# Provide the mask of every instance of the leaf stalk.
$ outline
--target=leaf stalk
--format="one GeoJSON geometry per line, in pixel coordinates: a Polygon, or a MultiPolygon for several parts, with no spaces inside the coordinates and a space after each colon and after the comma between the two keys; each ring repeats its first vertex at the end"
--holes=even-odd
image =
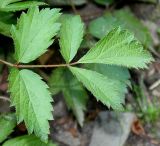
{"type": "Polygon", "coordinates": [[[76,62],[75,62],[67,64],[56,64],[42,65],[29,65],[19,64],[15,64],[5,61],[1,59],[0,58],[0,63],[3,64],[4,64],[11,67],[20,68],[49,68],[62,67],[66,67],[76,65],[80,63],[76,62]]]}

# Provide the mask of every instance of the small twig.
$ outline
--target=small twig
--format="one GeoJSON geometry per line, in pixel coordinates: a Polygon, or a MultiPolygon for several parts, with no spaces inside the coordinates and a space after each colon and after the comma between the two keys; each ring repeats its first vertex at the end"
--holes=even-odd
{"type": "Polygon", "coordinates": [[[20,68],[49,68],[62,67],[66,67],[76,65],[80,63],[76,62],[75,62],[67,64],[58,64],[44,65],[27,65],[17,64],[13,64],[11,63],[0,59],[0,63],[4,64],[11,67],[20,68]]]}
{"type": "Polygon", "coordinates": [[[4,96],[0,96],[0,99],[10,102],[10,99],[4,96]]]}
{"type": "Polygon", "coordinates": [[[0,63],[5,64],[8,66],[14,67],[14,64],[11,63],[0,59],[0,63]]]}
{"type": "Polygon", "coordinates": [[[157,57],[160,58],[160,54],[152,47],[149,48],[152,53],[157,57]]]}
{"type": "Polygon", "coordinates": [[[159,146],[160,144],[160,142],[157,140],[153,138],[147,134],[143,134],[145,135],[141,135],[141,137],[147,139],[149,143],[153,144],[157,146],[159,146]]]}
{"type": "Polygon", "coordinates": [[[41,76],[42,76],[44,80],[48,82],[49,81],[49,77],[46,73],[39,69],[38,72],[40,75],[41,76]]]}
{"type": "Polygon", "coordinates": [[[14,67],[19,68],[48,68],[61,67],[65,67],[70,65],[68,64],[61,64],[55,65],[57,64],[53,64],[49,65],[14,65],[14,67]]]}
{"type": "Polygon", "coordinates": [[[144,94],[147,98],[150,103],[150,96],[147,90],[147,88],[145,84],[144,83],[144,73],[142,73],[139,79],[139,84],[144,93],[144,94]]]}
{"type": "Polygon", "coordinates": [[[151,90],[155,89],[156,87],[160,85],[160,78],[159,80],[153,83],[149,88],[151,90]]]}
{"type": "Polygon", "coordinates": [[[73,11],[75,14],[79,15],[79,14],[73,2],[73,0],[67,0],[69,1],[73,11]]]}

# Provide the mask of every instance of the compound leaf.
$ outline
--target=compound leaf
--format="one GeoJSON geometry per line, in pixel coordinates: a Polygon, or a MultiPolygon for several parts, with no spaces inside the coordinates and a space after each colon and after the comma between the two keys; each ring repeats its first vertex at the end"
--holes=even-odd
{"type": "Polygon", "coordinates": [[[34,130],[35,135],[41,138],[41,140],[46,141],[47,141],[49,132],[49,125],[48,120],[52,120],[52,107],[51,102],[53,101],[48,90],[48,86],[42,81],[40,76],[33,72],[29,70],[25,69],[22,70],[12,69],[10,73],[9,80],[9,90],[11,94],[11,101],[12,105],[16,107],[16,115],[19,123],[23,121],[24,119],[24,121],[29,133],[32,133],[34,130]]]}
{"type": "Polygon", "coordinates": [[[0,3],[0,11],[6,11],[4,12],[14,11],[18,11],[27,9],[27,8],[35,6],[46,5],[45,3],[36,1],[30,1],[16,0],[1,0],[0,3]]]}
{"type": "Polygon", "coordinates": [[[15,129],[16,123],[16,118],[14,114],[8,114],[6,115],[1,115],[0,118],[0,143],[4,141],[13,131],[14,127],[15,129]]]}
{"type": "Polygon", "coordinates": [[[38,7],[33,7],[35,8],[30,8],[27,13],[23,13],[18,21],[17,25],[12,27],[11,31],[12,37],[14,41],[15,47],[15,59],[19,62],[23,63],[27,63],[34,60],[41,55],[46,52],[48,47],[53,43],[53,39],[52,39],[56,34],[60,27],[60,24],[56,22],[60,15],[59,11],[61,10],[57,9],[51,9],[47,8],[40,11],[39,11],[38,7]]]}
{"type": "Polygon", "coordinates": [[[127,67],[132,68],[146,68],[147,66],[146,64],[152,61],[153,59],[151,55],[147,50],[143,49],[143,47],[139,42],[139,41],[135,39],[133,34],[132,34],[126,30],[121,30],[120,28],[116,28],[111,31],[102,39],[98,42],[96,44],[92,49],[90,49],[88,53],[81,58],[78,62],[81,63],[98,63],[114,65],[118,65],[127,67]]]}
{"type": "Polygon", "coordinates": [[[67,63],[68,63],[73,59],[76,54],[79,47],[82,41],[84,30],[84,25],[81,20],[80,16],[70,16],[72,17],[68,17],[68,19],[64,19],[64,22],[63,20],[62,25],[60,33],[60,43],[61,53],[67,63]]]}
{"type": "Polygon", "coordinates": [[[122,103],[124,103],[124,88],[121,83],[120,81],[108,78],[108,77],[94,71],[78,68],[74,67],[70,67],[70,69],[74,75],[78,78],[79,82],[80,80],[88,90],[93,93],[93,95],[97,98],[98,102],[100,100],[101,102],[109,107],[111,107],[116,110],[122,110],[123,108],[122,103]]]}
{"type": "Polygon", "coordinates": [[[54,144],[51,142],[51,141],[47,143],[42,142],[40,139],[33,135],[24,135],[26,136],[22,136],[14,138],[5,142],[2,146],[24,146],[22,145],[27,146],[58,146],[54,144]]]}

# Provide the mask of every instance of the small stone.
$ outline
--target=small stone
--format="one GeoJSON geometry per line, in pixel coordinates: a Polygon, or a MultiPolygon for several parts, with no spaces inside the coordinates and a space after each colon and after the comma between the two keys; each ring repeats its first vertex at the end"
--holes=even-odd
{"type": "Polygon", "coordinates": [[[57,102],[54,106],[54,111],[53,112],[54,118],[61,118],[67,116],[68,112],[67,114],[67,108],[64,102],[65,101],[61,101],[57,102]]]}
{"type": "Polygon", "coordinates": [[[135,118],[135,115],[131,113],[125,113],[107,112],[101,112],[98,116],[97,120],[96,120],[94,128],[93,133],[90,144],[89,146],[123,146],[126,141],[128,137],[130,132],[131,126],[135,118]]]}
{"type": "Polygon", "coordinates": [[[64,131],[60,131],[54,135],[57,141],[58,140],[60,142],[61,142],[66,145],[69,146],[80,146],[80,139],[77,137],[73,137],[73,136],[70,132],[64,131]]]}
{"type": "Polygon", "coordinates": [[[0,113],[6,113],[10,112],[10,103],[9,102],[4,100],[0,100],[0,113]]]}

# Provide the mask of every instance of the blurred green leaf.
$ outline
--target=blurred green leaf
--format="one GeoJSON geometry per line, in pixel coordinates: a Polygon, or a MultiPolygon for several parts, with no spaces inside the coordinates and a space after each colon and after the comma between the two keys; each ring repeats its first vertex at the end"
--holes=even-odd
{"type": "Polygon", "coordinates": [[[81,5],[85,4],[86,2],[86,0],[46,0],[49,5],[58,6],[71,6],[72,4],[73,2],[73,4],[78,6],[81,5]]]}
{"type": "Polygon", "coordinates": [[[4,12],[14,11],[12,12],[17,11],[24,10],[30,7],[43,5],[47,5],[45,3],[37,1],[30,1],[16,0],[1,0],[0,3],[0,11],[6,11],[4,12]]]}
{"type": "Polygon", "coordinates": [[[158,2],[158,0],[134,0],[136,1],[149,3],[157,4],[158,2]]]}
{"type": "Polygon", "coordinates": [[[6,36],[10,37],[10,34],[11,24],[7,24],[1,21],[0,22],[0,33],[6,36]]]}
{"type": "Polygon", "coordinates": [[[57,146],[57,145],[52,143],[51,141],[47,143],[42,142],[40,139],[33,135],[24,135],[26,136],[22,136],[11,139],[5,142],[2,146],[57,146]]]}
{"type": "Polygon", "coordinates": [[[105,15],[92,21],[89,25],[89,32],[94,36],[100,39],[101,38],[103,37],[110,31],[114,28],[119,26],[123,28],[123,29],[127,29],[135,34],[135,35],[140,42],[147,47],[153,46],[152,45],[152,39],[148,29],[144,26],[138,18],[134,16],[134,14],[128,9],[121,9],[123,10],[119,10],[115,11],[112,13],[107,12],[105,15]]]}
{"type": "Polygon", "coordinates": [[[66,87],[64,79],[65,75],[65,70],[63,69],[58,69],[60,68],[53,70],[52,74],[51,75],[48,83],[50,88],[50,90],[52,94],[53,95],[54,95],[60,92],[60,90],[61,92],[63,88],[67,88],[66,87]]]}
{"type": "Polygon", "coordinates": [[[115,1],[113,0],[94,0],[95,2],[101,5],[108,5],[113,3],[115,1]]]}
{"type": "Polygon", "coordinates": [[[6,36],[11,37],[11,36],[10,30],[12,25],[13,24],[16,22],[14,18],[13,19],[13,14],[4,12],[0,12],[0,33],[6,36]]]}
{"type": "Polygon", "coordinates": [[[129,80],[130,78],[130,74],[127,68],[114,65],[97,64],[96,64],[88,64],[84,66],[88,69],[89,69],[93,70],[102,74],[106,76],[111,79],[118,80],[124,83],[125,84],[129,85],[131,84],[129,80]]]}
{"type": "Polygon", "coordinates": [[[83,126],[84,118],[84,112],[86,108],[86,105],[88,100],[88,96],[85,90],[81,84],[71,73],[68,69],[59,68],[54,70],[50,78],[49,83],[50,89],[53,94],[55,94],[61,91],[62,91],[65,100],[68,108],[71,109],[77,119],[77,120],[81,126],[83,126]]]}
{"type": "Polygon", "coordinates": [[[13,131],[14,127],[15,129],[16,123],[16,118],[14,114],[10,114],[6,115],[0,115],[0,143],[4,141],[13,131]]]}

